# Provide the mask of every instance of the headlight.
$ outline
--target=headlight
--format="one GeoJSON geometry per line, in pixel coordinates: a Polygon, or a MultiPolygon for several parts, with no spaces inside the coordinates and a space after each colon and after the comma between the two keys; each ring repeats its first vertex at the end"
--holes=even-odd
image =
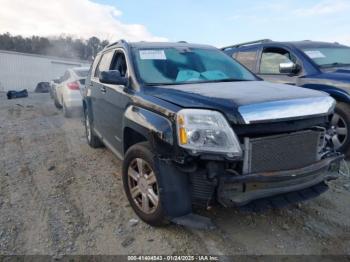
{"type": "Polygon", "coordinates": [[[223,153],[230,157],[239,156],[243,154],[237,137],[222,114],[216,111],[197,109],[183,109],[178,112],[177,117],[177,122],[178,142],[181,147],[191,150],[193,153],[202,152],[206,152],[223,153]]]}

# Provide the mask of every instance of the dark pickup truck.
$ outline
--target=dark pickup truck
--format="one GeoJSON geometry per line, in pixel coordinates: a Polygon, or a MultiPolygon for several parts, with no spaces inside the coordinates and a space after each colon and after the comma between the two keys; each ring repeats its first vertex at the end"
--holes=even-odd
{"type": "Polygon", "coordinates": [[[287,42],[278,42],[266,39],[244,43],[226,47],[222,49],[230,56],[234,58],[264,80],[279,83],[289,84],[322,91],[329,93],[337,102],[335,113],[331,120],[331,127],[328,135],[332,137],[332,142],[336,150],[344,153],[349,159],[350,155],[350,51],[349,47],[335,43],[318,42],[306,40],[307,41],[287,42]]]}
{"type": "Polygon", "coordinates": [[[95,59],[86,81],[86,88],[83,101],[87,142],[93,147],[105,145],[123,161],[122,174],[124,188],[130,204],[140,218],[151,225],[158,226],[172,221],[179,224],[202,227],[210,225],[208,219],[194,214],[192,208],[196,206],[207,208],[218,203],[226,207],[266,204],[276,207],[317,196],[327,189],[327,181],[337,178],[342,155],[336,152],[326,135],[329,127],[328,119],[334,110],[335,100],[325,93],[303,88],[265,82],[260,80],[241,65],[214,47],[184,43],[156,43],[119,41],[106,47],[95,59]]]}

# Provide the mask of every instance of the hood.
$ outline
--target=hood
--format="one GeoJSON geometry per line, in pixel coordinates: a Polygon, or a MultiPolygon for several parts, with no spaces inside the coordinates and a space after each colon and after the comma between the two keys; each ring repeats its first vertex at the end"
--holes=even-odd
{"type": "Polygon", "coordinates": [[[350,83],[350,67],[346,67],[342,68],[333,68],[321,69],[322,73],[319,76],[320,78],[325,79],[343,82],[350,83]]]}
{"type": "Polygon", "coordinates": [[[180,85],[168,85],[145,88],[145,93],[156,97],[184,108],[201,108],[217,110],[223,112],[230,121],[237,122],[237,118],[244,121],[241,108],[254,108],[251,106],[259,105],[259,110],[262,110],[261,105],[270,104],[277,101],[281,101],[280,105],[284,104],[288,101],[299,101],[303,99],[309,99],[305,102],[309,103],[314,98],[331,98],[325,93],[309,89],[286,85],[269,83],[264,81],[241,81],[237,82],[200,83],[180,85]]]}

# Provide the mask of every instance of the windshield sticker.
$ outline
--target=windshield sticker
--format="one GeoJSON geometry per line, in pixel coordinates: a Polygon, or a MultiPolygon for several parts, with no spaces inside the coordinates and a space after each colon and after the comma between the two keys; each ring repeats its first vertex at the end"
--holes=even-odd
{"type": "Polygon", "coordinates": [[[139,52],[141,60],[166,60],[166,56],[164,50],[140,50],[139,52]]]}
{"type": "Polygon", "coordinates": [[[326,56],[321,52],[317,50],[311,51],[311,50],[309,51],[305,51],[305,54],[311,58],[313,59],[318,58],[325,58],[326,56]]]}

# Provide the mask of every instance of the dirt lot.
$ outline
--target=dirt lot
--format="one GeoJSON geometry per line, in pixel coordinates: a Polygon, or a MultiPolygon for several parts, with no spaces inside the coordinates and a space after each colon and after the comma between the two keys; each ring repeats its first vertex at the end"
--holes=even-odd
{"type": "Polygon", "coordinates": [[[3,93],[0,97],[0,254],[46,254],[58,256],[65,254],[214,254],[218,255],[241,254],[350,254],[350,179],[346,175],[331,184],[331,190],[314,200],[284,210],[271,210],[262,214],[247,213],[233,209],[216,208],[208,213],[217,226],[217,230],[209,231],[194,230],[172,225],[166,228],[156,229],[138,221],[127,201],[123,191],[120,173],[121,162],[107,149],[94,150],[86,144],[83,127],[80,119],[65,119],[46,94],[30,94],[30,98],[11,100],[6,100],[3,93]]]}

